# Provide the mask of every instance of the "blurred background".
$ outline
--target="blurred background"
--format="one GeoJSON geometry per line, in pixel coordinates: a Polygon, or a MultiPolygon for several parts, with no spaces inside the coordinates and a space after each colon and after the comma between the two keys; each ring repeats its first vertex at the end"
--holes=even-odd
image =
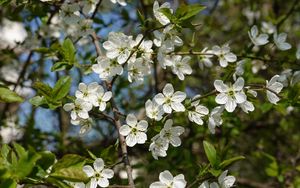
{"type": "MultiPolygon", "coordinates": [[[[238,60],[245,60],[243,78],[246,82],[263,84],[276,74],[286,77],[289,87],[283,90],[282,99],[276,106],[268,103],[264,93],[259,93],[258,97],[252,100],[256,110],[247,114],[239,110],[232,113],[225,113],[222,117],[224,122],[214,135],[209,132],[206,124],[200,126],[190,122],[186,116],[175,114],[172,117],[176,125],[184,126],[185,132],[182,138],[183,144],[178,148],[169,148],[167,157],[155,161],[148,149],[149,143],[129,149],[129,155],[132,160],[135,180],[141,188],[157,178],[159,172],[168,169],[174,174],[183,173],[188,182],[192,182],[204,162],[207,162],[202,145],[204,138],[214,144],[223,159],[239,155],[245,156],[246,159],[238,162],[230,168],[231,173],[237,177],[237,187],[255,187],[259,188],[276,187],[291,187],[300,188],[300,115],[299,84],[289,85],[291,76],[300,69],[300,62],[295,55],[300,42],[300,2],[296,0],[196,0],[175,0],[170,2],[174,10],[183,3],[188,4],[199,3],[207,7],[193,21],[194,29],[182,29],[180,36],[185,44],[176,51],[199,51],[217,45],[229,44],[232,51],[238,56],[238,60]],[[275,31],[288,33],[287,41],[293,46],[289,51],[278,51],[270,44],[264,47],[248,48],[252,45],[247,32],[255,24],[265,33],[271,34],[275,31]]],[[[109,146],[116,144],[117,134],[114,126],[108,121],[95,119],[92,130],[84,136],[78,134],[80,127],[70,124],[69,114],[59,107],[54,110],[33,106],[28,100],[37,94],[32,85],[39,80],[53,87],[57,80],[64,75],[71,75],[72,81],[70,96],[73,96],[80,82],[89,83],[94,81],[101,83],[98,75],[92,72],[90,68],[95,61],[96,53],[91,37],[78,38],[78,28],[65,24],[60,16],[59,10],[63,1],[28,1],[22,0],[8,1],[1,1],[0,12],[0,84],[7,86],[26,99],[23,103],[0,103],[0,127],[1,143],[11,143],[15,140],[27,149],[30,145],[37,150],[50,150],[60,157],[68,153],[75,153],[88,157],[87,149],[96,154],[105,149],[109,152],[106,161],[113,164],[121,154],[109,146]],[[51,72],[51,66],[58,60],[55,55],[43,52],[43,48],[49,48],[55,43],[61,43],[67,36],[76,42],[76,57],[80,65],[69,70],[51,72]]],[[[152,67],[156,70],[155,75],[147,76],[142,84],[128,83],[126,73],[117,79],[114,86],[115,100],[122,114],[134,113],[142,120],[145,116],[144,104],[163,88],[166,83],[172,83],[177,90],[185,91],[190,98],[197,94],[204,94],[214,89],[213,84],[214,80],[223,78],[235,69],[234,65],[222,70],[215,59],[212,67],[204,63],[200,57],[194,56],[190,62],[193,69],[192,75],[186,77],[185,82],[181,81],[169,70],[163,70],[157,66],[152,67]]],[[[109,32],[118,31],[135,36],[144,31],[138,18],[138,11],[147,19],[153,19],[152,0],[127,1],[127,6],[123,7],[112,3],[108,0],[104,0],[94,17],[92,26],[95,30],[101,43],[105,41],[109,32]]],[[[216,106],[213,96],[200,101],[211,110],[216,106]]],[[[117,179],[112,181],[121,182],[127,177],[125,171],[120,167],[117,179]]],[[[147,27],[152,28],[159,26],[158,22],[151,21],[147,27]]],[[[155,130],[149,131],[148,138],[155,135],[155,130]]],[[[112,114],[108,107],[107,114],[112,114]]]]}

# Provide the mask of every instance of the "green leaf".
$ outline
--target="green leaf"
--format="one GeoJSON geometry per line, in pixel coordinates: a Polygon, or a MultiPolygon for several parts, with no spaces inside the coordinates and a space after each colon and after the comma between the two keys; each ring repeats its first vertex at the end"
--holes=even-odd
{"type": "Polygon", "coordinates": [[[65,77],[61,77],[57,82],[54,87],[52,92],[52,96],[55,100],[59,100],[65,97],[69,92],[71,86],[72,80],[70,76],[63,76],[65,77]]]}
{"type": "Polygon", "coordinates": [[[43,96],[36,96],[30,99],[29,100],[30,103],[35,106],[41,106],[47,104],[47,102],[43,96]]]}
{"type": "Polygon", "coordinates": [[[9,89],[4,87],[0,87],[0,102],[10,103],[17,102],[23,102],[24,100],[23,98],[13,91],[12,91],[9,89]]]}
{"type": "Polygon", "coordinates": [[[215,149],[213,145],[206,141],[203,141],[204,150],[207,157],[210,163],[213,167],[216,167],[218,162],[217,161],[217,154],[215,149]]]}
{"type": "Polygon", "coordinates": [[[38,95],[46,96],[47,97],[51,98],[52,89],[49,85],[39,81],[38,81],[33,84],[33,88],[37,90],[38,95]]]}
{"type": "Polygon", "coordinates": [[[72,65],[69,64],[69,62],[62,61],[58,62],[54,63],[55,64],[51,67],[51,71],[53,71],[51,72],[64,70],[66,69],[68,70],[72,68],[72,65]]]}
{"type": "Polygon", "coordinates": [[[52,177],[53,177],[64,180],[75,181],[81,181],[86,182],[88,179],[86,175],[83,171],[82,169],[86,159],[85,158],[78,155],[72,154],[68,154],[66,155],[56,163],[53,165],[53,169],[51,174],[49,175],[52,177]]]}
{"type": "Polygon", "coordinates": [[[64,60],[68,61],[69,66],[74,64],[76,60],[75,56],[76,50],[74,46],[72,41],[68,38],[65,40],[64,41],[62,45],[62,49],[64,58],[64,60]]]}
{"type": "Polygon", "coordinates": [[[6,179],[3,181],[1,181],[0,187],[3,188],[16,188],[17,186],[17,182],[15,180],[11,179],[6,179]]]}
{"type": "Polygon", "coordinates": [[[220,167],[221,169],[225,168],[235,162],[240,160],[244,160],[246,158],[243,156],[236,156],[238,157],[234,157],[230,159],[225,160],[221,162],[220,167]]]}
{"type": "Polygon", "coordinates": [[[41,157],[37,162],[37,166],[38,165],[44,169],[45,170],[46,170],[55,163],[56,157],[54,154],[49,151],[41,151],[43,152],[39,152],[39,153],[41,157]]]}
{"type": "Polygon", "coordinates": [[[193,4],[191,5],[181,5],[177,10],[175,14],[175,16],[176,16],[178,20],[183,21],[184,21],[193,17],[197,15],[198,13],[206,8],[205,6],[198,4],[193,4]]]}

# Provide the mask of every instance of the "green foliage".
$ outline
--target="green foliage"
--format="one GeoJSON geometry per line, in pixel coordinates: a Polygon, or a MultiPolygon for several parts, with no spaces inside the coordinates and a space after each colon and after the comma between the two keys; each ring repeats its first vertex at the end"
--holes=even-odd
{"type": "Polygon", "coordinates": [[[15,92],[10,90],[11,89],[5,88],[7,87],[0,86],[0,102],[10,103],[17,102],[22,102],[25,100],[15,92]]]}
{"type": "Polygon", "coordinates": [[[204,150],[208,160],[209,160],[210,164],[214,167],[217,167],[219,163],[219,159],[218,159],[216,150],[213,145],[206,141],[203,141],[204,150]]]}
{"type": "Polygon", "coordinates": [[[30,103],[36,106],[40,106],[46,108],[55,109],[58,107],[62,106],[62,100],[68,95],[71,85],[72,81],[71,77],[67,76],[64,76],[59,79],[56,83],[54,87],[55,88],[52,88],[48,85],[42,82],[35,82],[33,86],[37,91],[38,96],[32,97],[29,101],[30,103]]]}
{"type": "Polygon", "coordinates": [[[51,172],[50,176],[58,179],[71,181],[76,182],[87,182],[88,180],[87,176],[86,175],[83,171],[82,169],[85,163],[86,159],[83,157],[78,155],[72,154],[67,154],[61,159],[56,162],[53,166],[52,172],[51,172]]]}
{"type": "Polygon", "coordinates": [[[195,4],[189,5],[182,4],[176,11],[173,15],[169,8],[161,8],[160,11],[161,12],[171,21],[171,23],[175,24],[175,27],[179,28],[177,29],[186,28],[194,28],[194,27],[191,23],[191,22],[196,15],[207,7],[204,6],[199,4],[195,4]]]}

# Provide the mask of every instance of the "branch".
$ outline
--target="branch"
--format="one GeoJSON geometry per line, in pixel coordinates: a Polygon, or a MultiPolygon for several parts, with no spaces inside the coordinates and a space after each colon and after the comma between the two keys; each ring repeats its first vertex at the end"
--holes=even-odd
{"type": "MultiPolygon", "coordinates": [[[[134,188],[135,187],[132,174],[132,170],[128,156],[127,147],[125,141],[125,137],[121,135],[119,131],[122,125],[121,126],[121,122],[119,118],[119,110],[114,100],[114,99],[113,95],[111,99],[111,104],[113,111],[114,118],[113,119],[114,124],[118,132],[119,140],[120,142],[123,159],[125,166],[128,178],[128,182],[130,186],[130,187],[134,188]]],[[[98,57],[99,56],[103,55],[102,54],[97,36],[95,32],[94,31],[92,35],[93,42],[95,46],[98,57]]],[[[106,81],[105,83],[107,90],[112,92],[112,84],[106,81]]],[[[129,59],[131,56],[128,58],[129,59]]]]}

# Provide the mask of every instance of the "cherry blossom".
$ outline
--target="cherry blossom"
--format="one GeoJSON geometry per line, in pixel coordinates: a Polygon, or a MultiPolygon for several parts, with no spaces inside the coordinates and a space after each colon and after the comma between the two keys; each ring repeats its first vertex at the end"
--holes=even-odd
{"type": "Polygon", "coordinates": [[[66,111],[71,111],[71,117],[74,121],[75,120],[78,118],[86,119],[89,118],[89,114],[88,113],[92,108],[92,104],[83,100],[83,99],[78,98],[76,99],[75,99],[74,103],[68,103],[63,106],[63,109],[66,111]]]}
{"type": "Polygon", "coordinates": [[[184,132],[184,128],[180,126],[178,126],[172,127],[173,123],[173,121],[172,119],[168,119],[164,125],[163,129],[160,132],[160,137],[167,140],[172,146],[177,147],[181,145],[181,139],[178,137],[184,132]]]}
{"type": "Polygon", "coordinates": [[[219,61],[221,67],[226,67],[228,66],[228,62],[235,62],[237,59],[236,55],[231,52],[230,53],[230,48],[228,44],[222,46],[221,47],[219,46],[213,46],[212,49],[212,53],[213,53],[218,57],[219,61]]]}
{"type": "Polygon", "coordinates": [[[150,188],[183,188],[185,187],[187,183],[184,178],[184,175],[182,174],[180,174],[174,177],[173,176],[168,170],[164,170],[166,171],[161,172],[159,176],[159,179],[160,181],[155,182],[150,185],[150,188]]]}
{"type": "Polygon", "coordinates": [[[108,179],[111,179],[114,175],[114,174],[113,170],[105,168],[104,167],[104,161],[100,158],[98,158],[94,161],[93,166],[93,167],[89,165],[85,165],[83,168],[83,170],[90,179],[91,177],[90,184],[90,188],[95,188],[99,185],[101,187],[107,187],[109,186],[109,182],[108,179]]]}
{"type": "Polygon", "coordinates": [[[147,100],[147,102],[145,104],[146,113],[147,117],[151,118],[149,119],[155,119],[153,120],[160,121],[162,118],[164,113],[163,108],[162,106],[157,104],[153,99],[153,101],[149,100],[147,100]]]}
{"type": "Polygon", "coordinates": [[[163,93],[160,93],[155,96],[154,99],[159,105],[163,105],[164,112],[169,113],[171,113],[173,108],[176,112],[180,112],[185,111],[185,108],[183,104],[181,104],[185,99],[186,98],[186,94],[184,92],[178,91],[177,90],[174,94],[174,89],[172,85],[172,84],[167,83],[163,89],[163,93]]]}
{"type": "Polygon", "coordinates": [[[286,42],[287,34],[285,33],[281,33],[278,35],[276,31],[273,35],[274,42],[278,49],[282,50],[283,51],[287,50],[291,48],[291,45],[290,44],[286,42]]]}
{"type": "Polygon", "coordinates": [[[244,79],[241,77],[239,77],[233,85],[228,86],[225,84],[220,80],[216,80],[214,83],[214,85],[217,91],[220,92],[215,99],[215,100],[218,104],[222,104],[225,105],[225,109],[229,112],[233,112],[238,104],[245,102],[247,97],[243,91],[244,83],[244,79]]]}
{"type": "Polygon", "coordinates": [[[266,90],[268,100],[272,103],[274,104],[278,104],[276,103],[281,99],[276,95],[279,94],[283,87],[283,84],[279,82],[278,81],[278,80],[280,76],[278,75],[274,75],[276,76],[273,76],[270,80],[269,82],[267,79],[266,84],[267,92],[266,90]]]}
{"type": "Polygon", "coordinates": [[[119,132],[120,132],[121,135],[126,136],[126,144],[130,147],[132,147],[137,144],[143,144],[147,140],[147,136],[145,132],[147,131],[148,123],[147,121],[143,120],[142,120],[138,122],[134,114],[128,114],[126,118],[126,124],[121,127],[119,132]]]}
{"type": "Polygon", "coordinates": [[[250,33],[248,30],[248,34],[250,38],[254,45],[258,46],[267,44],[269,42],[268,39],[269,36],[266,34],[259,34],[258,29],[256,25],[255,25],[251,27],[250,33]]]}

